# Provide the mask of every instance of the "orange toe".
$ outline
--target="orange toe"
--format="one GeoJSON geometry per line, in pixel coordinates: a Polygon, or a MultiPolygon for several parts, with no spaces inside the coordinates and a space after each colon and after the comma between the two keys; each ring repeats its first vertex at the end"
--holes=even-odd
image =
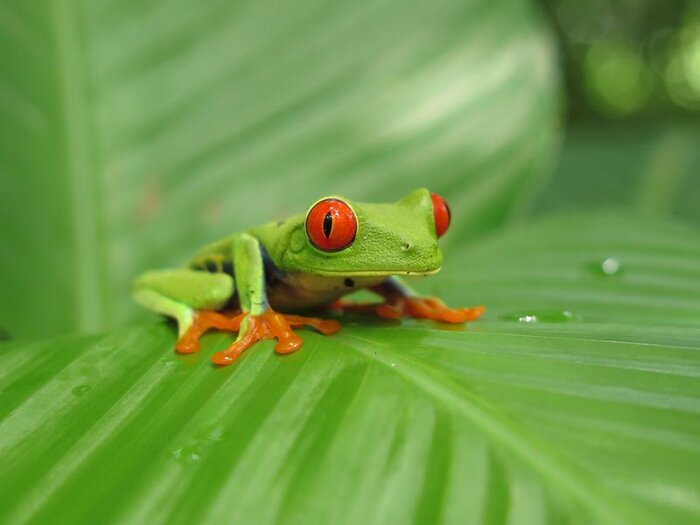
{"type": "Polygon", "coordinates": [[[429,319],[437,321],[456,324],[476,320],[482,315],[485,310],[483,306],[472,308],[449,308],[439,299],[431,297],[406,297],[392,305],[386,305],[399,311],[397,317],[406,316],[416,318],[429,319]]]}
{"type": "Polygon", "coordinates": [[[292,329],[292,327],[311,326],[324,335],[329,335],[337,332],[342,328],[337,320],[324,320],[319,318],[282,314],[269,309],[262,314],[256,316],[238,311],[229,312],[201,311],[196,312],[191,326],[176,343],[176,352],[186,354],[197,352],[200,346],[199,339],[203,334],[212,329],[236,332],[243,330],[238,339],[225,350],[213,354],[211,360],[218,365],[227,365],[232,363],[248,348],[260,340],[269,339],[276,339],[275,352],[279,354],[288,354],[300,348],[303,341],[292,329]]]}
{"type": "Polygon", "coordinates": [[[339,300],[330,305],[330,309],[336,309],[341,310],[345,313],[353,313],[366,314],[364,313],[372,314],[377,312],[377,308],[382,305],[379,303],[356,303],[348,301],[339,300]]]}
{"type": "Polygon", "coordinates": [[[380,317],[387,319],[397,319],[401,318],[403,314],[401,308],[395,305],[385,304],[376,307],[376,314],[380,317]]]}
{"type": "Polygon", "coordinates": [[[448,323],[462,323],[467,321],[468,316],[464,311],[460,310],[451,309],[447,309],[441,313],[441,320],[448,323]]]}
{"type": "Polygon", "coordinates": [[[486,309],[484,306],[476,306],[478,307],[466,308],[465,310],[467,317],[467,321],[474,321],[478,319],[485,313],[486,309]]]}
{"type": "Polygon", "coordinates": [[[379,317],[386,319],[399,319],[403,317],[408,317],[431,320],[448,323],[462,323],[477,320],[486,309],[482,306],[467,308],[448,308],[440,299],[433,297],[410,297],[397,295],[392,297],[387,297],[387,302],[382,304],[349,303],[341,301],[335,303],[334,307],[341,308],[345,311],[353,312],[374,313],[379,317]]]}
{"type": "Polygon", "coordinates": [[[326,320],[318,318],[286,314],[284,316],[292,327],[306,326],[310,326],[314,328],[323,335],[331,335],[341,330],[341,324],[336,320],[326,320]]]}
{"type": "Polygon", "coordinates": [[[199,349],[199,340],[202,335],[211,329],[216,329],[237,332],[244,316],[240,311],[224,312],[202,310],[195,313],[192,325],[178,341],[176,345],[176,351],[183,354],[196,353],[199,349]]]}
{"type": "Polygon", "coordinates": [[[247,349],[260,340],[276,339],[275,352],[279,354],[286,354],[291,353],[300,348],[303,342],[301,338],[293,331],[292,327],[307,325],[316,328],[320,333],[327,335],[337,332],[341,327],[337,321],[283,314],[268,309],[262,315],[247,315],[241,327],[244,331],[243,335],[225,350],[214,354],[211,360],[218,365],[227,365],[233,363],[247,349]]]}

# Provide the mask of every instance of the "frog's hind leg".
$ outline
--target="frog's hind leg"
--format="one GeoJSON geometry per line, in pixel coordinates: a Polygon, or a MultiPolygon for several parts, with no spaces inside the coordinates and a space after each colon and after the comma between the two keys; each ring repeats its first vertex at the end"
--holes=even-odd
{"type": "MultiPolygon", "coordinates": [[[[210,328],[234,329],[231,321],[222,314],[209,310],[218,310],[224,307],[235,293],[234,279],[229,274],[180,269],[147,272],[137,279],[134,284],[134,299],[148,309],[173,318],[177,321],[180,341],[195,331],[199,335],[210,328]]],[[[188,349],[183,347],[182,352],[196,351],[196,344],[188,349]]]]}
{"type": "Polygon", "coordinates": [[[367,313],[374,313],[380,317],[390,319],[398,319],[402,317],[424,318],[446,323],[463,323],[467,321],[476,321],[485,311],[483,305],[469,308],[449,308],[439,299],[432,297],[419,297],[414,290],[399,278],[395,276],[371,288],[371,291],[385,298],[385,303],[356,304],[338,301],[331,308],[338,308],[348,312],[367,313]]]}

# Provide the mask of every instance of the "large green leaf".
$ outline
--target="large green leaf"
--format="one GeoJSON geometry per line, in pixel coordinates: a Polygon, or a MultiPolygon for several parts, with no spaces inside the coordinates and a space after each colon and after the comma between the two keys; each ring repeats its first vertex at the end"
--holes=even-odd
{"type": "Polygon", "coordinates": [[[127,297],[130,279],[147,267],[181,264],[197,247],[227,233],[302,209],[322,194],[345,193],[356,199],[396,199],[413,188],[427,185],[448,195],[463,212],[460,238],[482,232],[518,214],[544,176],[556,141],[557,87],[549,38],[531,4],[515,0],[413,0],[297,1],[73,0],[5,0],[0,8],[0,214],[0,288],[0,323],[17,336],[100,329],[120,323],[132,309],[127,297]]]}
{"type": "Polygon", "coordinates": [[[207,356],[232,341],[227,333],[207,336],[202,353],[184,358],[173,354],[174,330],[166,324],[137,325],[109,335],[1,345],[0,507],[7,522],[162,523],[375,523],[698,523],[700,508],[700,232],[683,224],[655,223],[634,215],[562,215],[447,254],[445,273],[424,284],[439,291],[453,303],[487,303],[487,317],[463,331],[420,322],[394,323],[352,317],[342,332],[329,338],[306,332],[304,349],[285,358],[274,355],[269,343],[260,344],[232,366],[216,370],[207,356]]]}

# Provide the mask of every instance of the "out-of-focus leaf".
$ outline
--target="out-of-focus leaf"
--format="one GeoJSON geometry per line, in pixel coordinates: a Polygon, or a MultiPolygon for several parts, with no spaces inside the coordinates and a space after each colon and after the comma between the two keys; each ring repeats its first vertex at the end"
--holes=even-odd
{"type": "Polygon", "coordinates": [[[0,461],[0,507],[10,523],[300,523],[612,523],[697,523],[700,513],[700,235],[684,224],[651,222],[635,216],[585,214],[556,217],[447,254],[445,273],[430,280],[453,304],[482,301],[490,307],[485,319],[463,331],[420,322],[392,323],[352,317],[340,334],[328,338],[306,332],[303,350],[285,357],[275,356],[269,343],[259,344],[233,366],[215,370],[207,356],[231,342],[229,334],[207,336],[202,353],[184,358],[173,354],[174,330],[166,325],[138,325],[108,336],[0,345],[0,461]]]}
{"type": "Polygon", "coordinates": [[[555,176],[535,209],[540,213],[579,208],[605,207],[625,205],[650,216],[677,216],[700,222],[700,131],[696,125],[679,122],[664,123],[655,122],[642,125],[614,125],[610,123],[573,126],[568,132],[555,176]]]}
{"type": "Polygon", "coordinates": [[[418,186],[430,186],[465,211],[455,228],[463,239],[507,221],[525,205],[544,176],[556,139],[557,86],[548,36],[530,3],[511,0],[451,0],[319,2],[314,0],[237,2],[223,1],[64,0],[31,2],[6,0],[0,9],[0,233],[3,254],[0,258],[0,320],[17,336],[100,329],[123,322],[131,307],[127,297],[130,279],[147,267],[180,264],[197,248],[219,236],[304,209],[319,195],[342,192],[356,199],[391,200],[418,186]]]}

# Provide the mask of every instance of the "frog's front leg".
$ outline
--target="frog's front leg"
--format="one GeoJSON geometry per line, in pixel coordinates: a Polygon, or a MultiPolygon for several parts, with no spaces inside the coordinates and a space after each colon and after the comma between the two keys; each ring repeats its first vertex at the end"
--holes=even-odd
{"type": "Polygon", "coordinates": [[[384,298],[386,303],[375,305],[356,305],[343,303],[339,306],[345,310],[364,312],[371,311],[384,318],[391,319],[397,319],[403,317],[424,318],[446,323],[460,323],[477,320],[486,310],[483,306],[467,308],[449,308],[439,298],[418,296],[414,290],[397,277],[391,277],[382,283],[370,289],[384,298]]]}
{"type": "Polygon", "coordinates": [[[214,354],[211,359],[215,364],[224,365],[231,364],[248,348],[258,341],[265,339],[278,339],[274,350],[280,354],[291,353],[302,345],[302,339],[293,332],[292,328],[303,325],[312,326],[325,335],[337,332],[341,325],[336,321],[282,314],[272,310],[267,300],[263,259],[260,245],[257,239],[249,234],[244,233],[234,237],[232,241],[232,250],[239,301],[242,313],[237,320],[241,323],[237,340],[225,350],[214,354]]]}

